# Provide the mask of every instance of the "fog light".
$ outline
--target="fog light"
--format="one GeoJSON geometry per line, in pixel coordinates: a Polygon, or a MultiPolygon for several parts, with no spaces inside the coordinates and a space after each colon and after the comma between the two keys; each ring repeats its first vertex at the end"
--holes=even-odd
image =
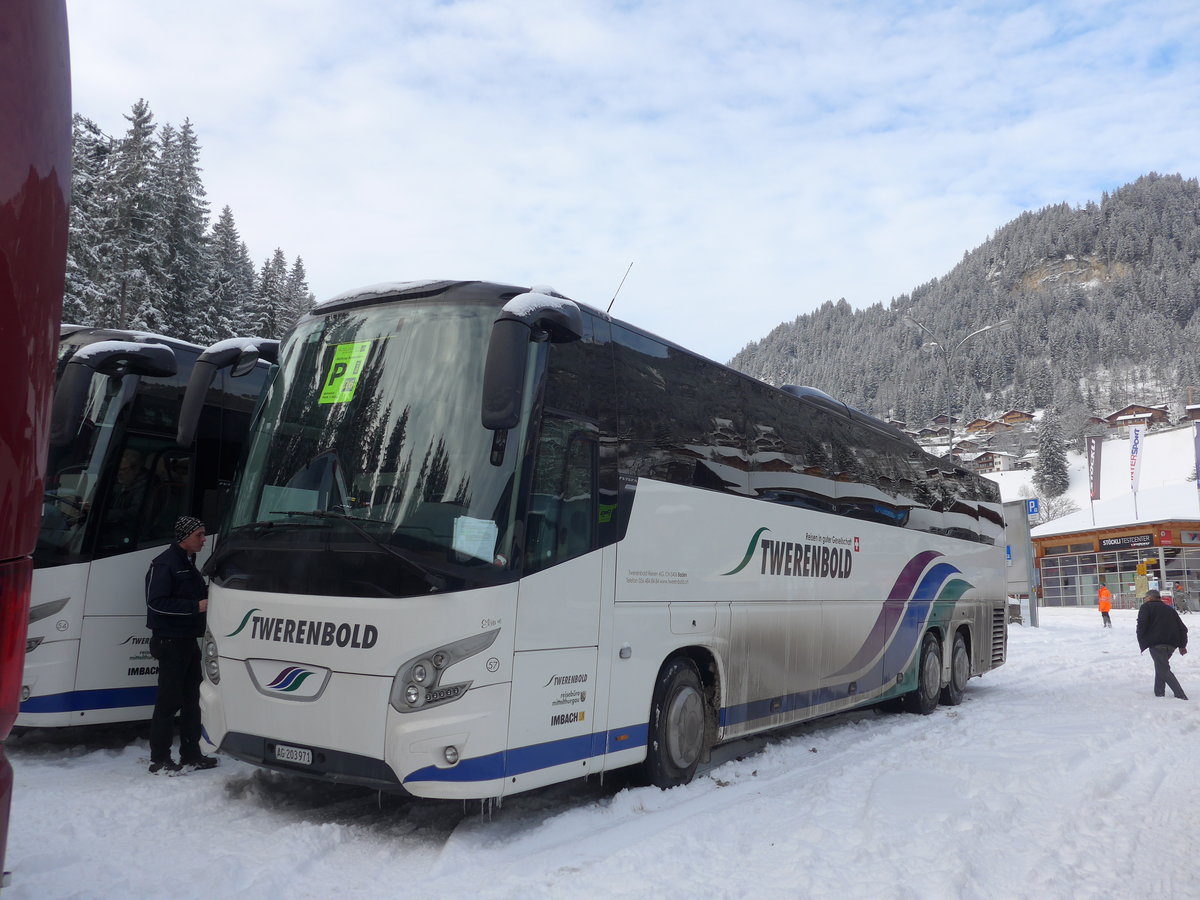
{"type": "Polygon", "coordinates": [[[43,642],[44,638],[42,637],[36,637],[30,638],[26,641],[26,652],[27,654],[31,652],[35,649],[43,642]]]}
{"type": "Polygon", "coordinates": [[[428,677],[428,671],[426,665],[423,663],[418,663],[413,667],[412,674],[412,679],[418,684],[424,684],[428,677]]]}
{"type": "Polygon", "coordinates": [[[460,760],[459,752],[455,746],[447,746],[444,750],[444,756],[447,763],[454,766],[460,760]]]}
{"type": "Polygon", "coordinates": [[[27,685],[23,685],[20,694],[21,702],[28,700],[31,694],[31,688],[27,685]]]}
{"type": "Polygon", "coordinates": [[[416,706],[420,702],[421,696],[420,688],[416,684],[411,684],[406,688],[405,695],[405,701],[411,706],[416,706]]]}

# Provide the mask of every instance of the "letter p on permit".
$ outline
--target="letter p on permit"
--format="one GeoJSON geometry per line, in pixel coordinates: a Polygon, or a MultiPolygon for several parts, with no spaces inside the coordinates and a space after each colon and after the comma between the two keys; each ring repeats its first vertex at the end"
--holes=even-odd
{"type": "Polygon", "coordinates": [[[342,403],[351,401],[355,395],[358,381],[370,351],[372,341],[339,344],[334,346],[329,368],[318,402],[320,404],[342,403]]]}

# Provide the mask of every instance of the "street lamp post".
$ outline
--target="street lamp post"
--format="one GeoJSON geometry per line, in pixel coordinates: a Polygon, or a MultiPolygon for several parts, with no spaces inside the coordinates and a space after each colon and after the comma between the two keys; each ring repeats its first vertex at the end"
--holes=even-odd
{"type": "Polygon", "coordinates": [[[951,412],[950,395],[952,381],[951,362],[956,352],[965,344],[980,335],[990,331],[1011,327],[1015,324],[1012,320],[1004,320],[973,331],[949,347],[946,342],[940,339],[926,326],[909,315],[903,315],[902,322],[907,326],[923,332],[929,339],[920,349],[936,353],[942,358],[946,371],[945,406],[949,439],[947,455],[950,462],[954,462],[954,453],[953,449],[954,435],[953,417],[951,412]]]}

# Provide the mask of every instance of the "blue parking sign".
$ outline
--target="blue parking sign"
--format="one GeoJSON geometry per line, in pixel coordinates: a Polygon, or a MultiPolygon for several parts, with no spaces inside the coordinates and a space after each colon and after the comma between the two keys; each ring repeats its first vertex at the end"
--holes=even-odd
{"type": "Polygon", "coordinates": [[[1031,498],[1027,500],[1027,515],[1036,515],[1039,511],[1039,498],[1031,498]]]}

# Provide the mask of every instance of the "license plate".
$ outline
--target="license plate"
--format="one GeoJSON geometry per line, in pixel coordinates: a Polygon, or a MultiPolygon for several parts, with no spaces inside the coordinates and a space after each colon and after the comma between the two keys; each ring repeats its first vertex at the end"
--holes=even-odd
{"type": "Polygon", "coordinates": [[[312,765],[312,751],[308,749],[279,744],[275,744],[275,758],[280,761],[304,765],[312,765]]]}

